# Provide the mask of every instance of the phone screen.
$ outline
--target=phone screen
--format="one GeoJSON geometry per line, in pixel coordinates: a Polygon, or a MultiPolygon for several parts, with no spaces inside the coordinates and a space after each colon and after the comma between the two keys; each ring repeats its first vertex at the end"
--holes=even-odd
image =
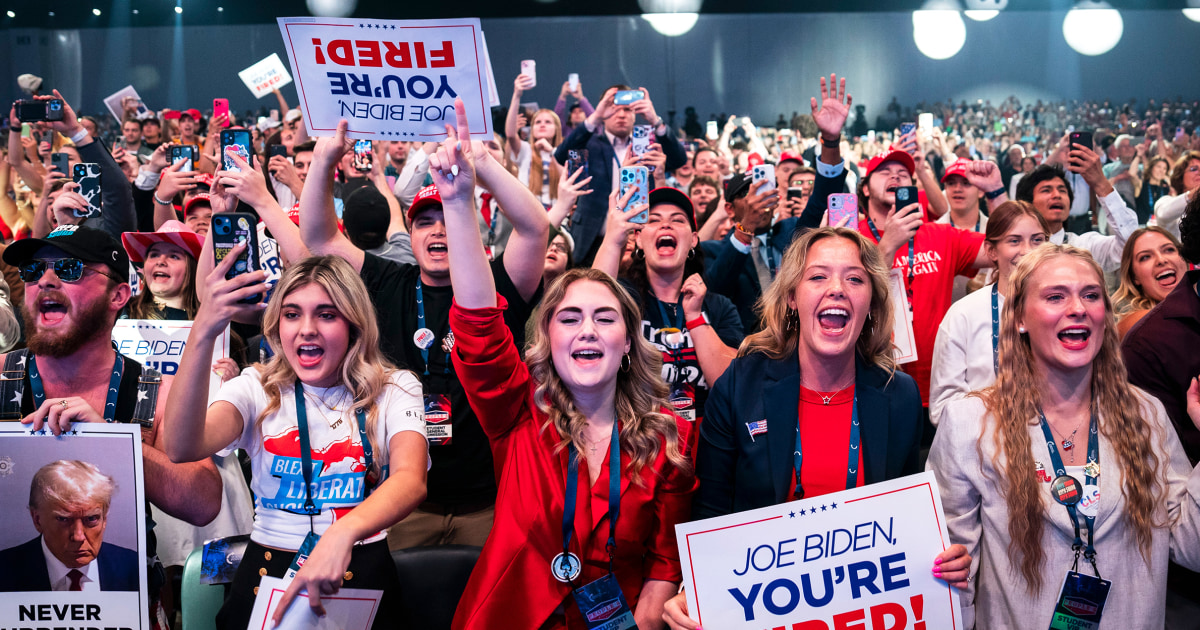
{"type": "Polygon", "coordinates": [[[236,154],[242,157],[247,163],[251,162],[250,154],[251,140],[251,136],[248,130],[241,129],[223,130],[220,135],[221,143],[221,153],[223,161],[224,170],[233,171],[239,171],[241,170],[226,152],[226,148],[233,147],[236,154]]]}
{"type": "Polygon", "coordinates": [[[352,160],[352,164],[355,169],[363,174],[372,171],[373,164],[372,143],[370,140],[356,140],[354,144],[354,155],[352,160]]]}

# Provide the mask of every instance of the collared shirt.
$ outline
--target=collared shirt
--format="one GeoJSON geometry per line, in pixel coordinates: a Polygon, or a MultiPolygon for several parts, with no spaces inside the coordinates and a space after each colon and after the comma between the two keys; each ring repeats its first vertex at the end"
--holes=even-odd
{"type": "MultiPolygon", "coordinates": [[[[43,536],[40,540],[52,591],[70,591],[71,579],[68,573],[72,570],[67,567],[48,549],[43,536]]],[[[96,560],[78,569],[84,575],[80,580],[81,590],[85,592],[99,592],[101,589],[98,582],[98,572],[96,568],[96,560]]]]}
{"type": "Polygon", "coordinates": [[[1063,228],[1051,235],[1050,241],[1056,244],[1067,244],[1088,250],[1105,272],[1114,272],[1119,269],[1122,251],[1126,241],[1138,225],[1136,212],[1127,205],[1115,190],[1098,200],[1104,210],[1108,225],[1114,233],[1110,235],[1104,235],[1094,231],[1081,234],[1067,233],[1063,228]]]}

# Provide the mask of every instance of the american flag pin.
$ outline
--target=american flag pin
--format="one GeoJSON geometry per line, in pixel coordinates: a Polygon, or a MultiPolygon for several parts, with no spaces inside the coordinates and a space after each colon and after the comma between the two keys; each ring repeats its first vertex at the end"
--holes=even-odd
{"type": "Polygon", "coordinates": [[[749,434],[753,443],[756,435],[767,433],[767,419],[763,419],[758,421],[748,422],[746,424],[749,434]]]}

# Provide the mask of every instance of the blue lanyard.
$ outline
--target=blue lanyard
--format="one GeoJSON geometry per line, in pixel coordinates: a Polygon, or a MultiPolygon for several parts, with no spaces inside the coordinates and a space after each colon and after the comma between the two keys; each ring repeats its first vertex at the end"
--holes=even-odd
{"type": "MultiPolygon", "coordinates": [[[[907,283],[906,292],[909,304],[909,311],[913,312],[913,283],[915,276],[914,270],[915,258],[915,233],[910,238],[908,242],[908,262],[907,283]]],[[[877,244],[881,241],[881,235],[872,221],[869,217],[867,220],[868,226],[877,244]]]]}
{"type": "MultiPolygon", "coordinates": [[[[1076,565],[1081,549],[1085,558],[1096,568],[1095,561],[1096,552],[1093,543],[1095,517],[1084,515],[1088,536],[1086,547],[1081,538],[1076,505],[1072,503],[1065,506],[1074,527],[1075,538],[1072,547],[1076,554],[1076,565]]],[[[1084,467],[1086,485],[1093,486],[1097,485],[1099,472],[1098,429],[1097,416],[1094,407],[1090,417],[1087,456],[1088,465],[1084,467]]],[[[1046,417],[1039,407],[1040,422],[1043,431],[1056,477],[1062,477],[1067,474],[1046,417]]]]}
{"type": "Polygon", "coordinates": [[[998,281],[992,285],[991,296],[991,313],[992,335],[992,350],[994,373],[998,375],[998,349],[1000,316],[998,298],[998,281]]]}
{"type": "MultiPolygon", "coordinates": [[[[614,416],[609,458],[609,535],[606,546],[609,558],[609,573],[612,573],[616,547],[615,531],[620,509],[620,457],[619,434],[616,418],[614,416]]],[[[567,556],[569,543],[573,530],[577,497],[579,457],[573,443],[568,442],[568,466],[562,530],[563,534],[563,555],[567,556]]]]}
{"type": "MultiPolygon", "coordinates": [[[[118,351],[115,358],[103,415],[105,421],[109,423],[114,422],[115,414],[115,408],[123,375],[124,364],[122,355],[118,351]]],[[[40,374],[36,366],[36,362],[34,354],[29,354],[27,363],[29,376],[35,408],[40,408],[44,402],[46,397],[40,374]]]]}
{"type": "MultiPolygon", "coordinates": [[[[426,324],[425,311],[423,301],[422,281],[418,278],[416,284],[416,292],[418,316],[418,329],[426,328],[426,324]]],[[[430,375],[429,368],[429,352],[428,347],[421,347],[421,353],[425,366],[423,375],[427,377],[430,375]]],[[[450,370],[451,358],[450,353],[446,351],[446,356],[444,366],[444,374],[449,374],[450,370]]]]}
{"type": "MultiPolygon", "coordinates": [[[[676,318],[669,317],[662,301],[655,296],[655,300],[658,306],[664,327],[671,327],[675,328],[682,339],[684,328],[684,318],[681,295],[676,305],[676,318]]],[[[667,347],[668,354],[671,356],[672,362],[675,366],[676,384],[682,376],[682,366],[679,365],[682,352],[682,344],[680,348],[673,348],[668,344],[663,334],[663,345],[667,347]]]]}
{"type": "MultiPolygon", "coordinates": [[[[846,479],[846,490],[857,486],[859,451],[861,443],[857,407],[857,394],[855,394],[853,402],[849,443],[849,450],[846,479]]],[[[802,471],[803,453],[801,434],[797,423],[793,461],[795,474],[797,499],[804,497],[801,472],[802,471]]]]}
{"type": "MultiPolygon", "coordinates": [[[[301,449],[302,469],[305,485],[305,494],[304,513],[311,516],[322,513],[320,509],[316,508],[311,492],[312,480],[312,457],[303,384],[297,379],[294,389],[298,430],[301,449]]],[[[366,433],[366,420],[364,410],[356,407],[355,413],[367,471],[364,473],[363,494],[362,499],[366,497],[367,478],[370,474],[373,461],[371,444],[366,433]]]]}

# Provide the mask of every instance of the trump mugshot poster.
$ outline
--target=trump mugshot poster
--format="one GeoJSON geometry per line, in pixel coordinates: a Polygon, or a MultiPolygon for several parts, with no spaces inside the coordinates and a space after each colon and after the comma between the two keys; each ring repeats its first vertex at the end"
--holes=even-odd
{"type": "Polygon", "coordinates": [[[840,492],[676,526],[689,610],[701,626],[729,630],[760,630],[784,627],[790,630],[960,630],[962,626],[957,591],[931,574],[935,557],[951,545],[934,475],[927,472],[840,492]]]}
{"type": "Polygon", "coordinates": [[[492,136],[488,84],[488,60],[478,19],[404,20],[298,17],[277,19],[298,92],[301,110],[310,136],[332,136],[340,119],[349,121],[348,136],[361,139],[433,141],[446,138],[445,124],[455,124],[454,101],[460,97],[464,103],[473,139],[490,140],[492,136]]]}
{"type": "Polygon", "coordinates": [[[147,586],[145,507],[140,426],[133,424],[75,423],[65,435],[53,436],[49,431],[32,433],[29,425],[0,421],[0,505],[4,505],[4,524],[0,531],[0,630],[53,628],[149,630],[147,586]]]}

